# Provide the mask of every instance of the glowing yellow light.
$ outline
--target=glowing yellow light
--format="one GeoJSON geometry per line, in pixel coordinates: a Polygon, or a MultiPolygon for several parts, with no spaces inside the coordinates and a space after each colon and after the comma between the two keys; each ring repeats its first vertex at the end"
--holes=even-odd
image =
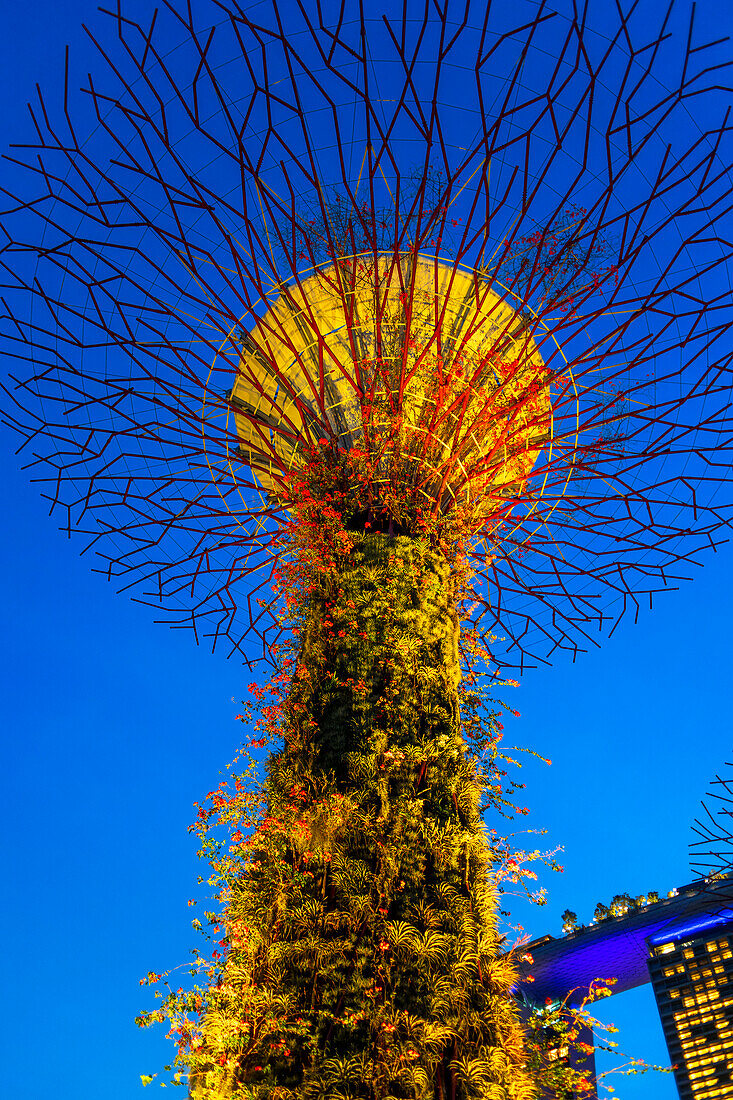
{"type": "Polygon", "coordinates": [[[305,446],[324,438],[341,451],[363,452],[375,461],[374,484],[409,486],[437,513],[462,504],[476,519],[489,516],[520,493],[552,431],[548,373],[528,331],[528,321],[476,275],[424,257],[354,257],[317,271],[298,284],[285,287],[242,340],[238,375],[231,394],[241,454],[264,491],[276,495],[284,473],[304,463],[305,446]]]}

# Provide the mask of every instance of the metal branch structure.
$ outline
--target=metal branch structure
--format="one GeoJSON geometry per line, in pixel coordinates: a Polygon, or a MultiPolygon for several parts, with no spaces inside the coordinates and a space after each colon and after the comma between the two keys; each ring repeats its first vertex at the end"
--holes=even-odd
{"type": "Polygon", "coordinates": [[[18,185],[4,191],[1,248],[4,348],[12,369],[5,386],[4,419],[21,435],[21,453],[66,531],[79,531],[103,572],[169,620],[252,660],[267,653],[280,628],[269,591],[292,478],[316,450],[337,470],[359,470],[350,523],[375,530],[447,532],[460,520],[480,583],[480,620],[499,662],[520,668],[562,649],[573,654],[690,572],[699,554],[727,536],[731,452],[731,128],[728,114],[729,66],[725,43],[701,41],[689,8],[674,4],[654,29],[634,8],[557,11],[544,2],[505,6],[410,0],[368,16],[360,3],[165,2],[143,21],[121,3],[90,36],[98,63],[82,81],[68,58],[62,99],[31,104],[28,142],[10,152],[18,185]]]}
{"type": "MultiPolygon", "coordinates": [[[[733,770],[733,762],[727,760],[724,766],[728,771],[715,776],[711,785],[714,789],[707,793],[708,802],[702,802],[702,816],[694,821],[693,831],[699,839],[691,843],[691,864],[694,871],[702,878],[714,878],[730,875],[733,868],[733,770]]],[[[731,900],[729,891],[727,900],[731,900]]]]}

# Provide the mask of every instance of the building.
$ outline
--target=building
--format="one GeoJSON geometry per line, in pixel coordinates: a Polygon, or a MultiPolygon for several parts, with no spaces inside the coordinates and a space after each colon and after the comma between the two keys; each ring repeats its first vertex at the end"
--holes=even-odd
{"type": "Polygon", "coordinates": [[[545,936],[525,947],[531,962],[522,962],[520,991],[523,1001],[540,1006],[552,1000],[578,1006],[594,981],[614,978],[613,995],[651,981],[681,1100],[733,1100],[733,875],[715,880],[699,880],[671,891],[666,899],[628,899],[628,906],[613,906],[588,927],[577,927],[561,938],[545,936]]]}
{"type": "Polygon", "coordinates": [[[678,930],[675,934],[652,937],[649,970],[659,1011],[680,1097],[684,1100],[728,1100],[733,1097],[733,922],[722,925],[702,923],[678,930]]]}

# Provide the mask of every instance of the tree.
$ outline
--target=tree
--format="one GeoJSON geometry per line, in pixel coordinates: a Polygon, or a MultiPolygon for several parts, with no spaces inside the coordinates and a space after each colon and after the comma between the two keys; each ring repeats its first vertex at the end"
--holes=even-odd
{"type": "Polygon", "coordinates": [[[68,527],[84,531],[108,570],[176,621],[274,666],[280,709],[262,715],[267,733],[281,737],[262,789],[212,793],[201,822],[232,830],[214,852],[224,941],[207,970],[210,986],[169,1002],[163,1012],[198,1011],[200,1024],[179,1020],[183,1054],[197,1094],[407,1096],[530,1095],[533,1089],[496,928],[495,852],[482,836],[479,800],[500,804],[493,772],[482,774],[470,757],[472,656],[491,653],[491,668],[582,648],[594,627],[610,627],[714,541],[729,512],[712,499],[730,466],[729,297],[716,282],[731,257],[726,119],[695,142],[666,140],[680,103],[715,104],[719,74],[690,38],[632,26],[632,13],[616,12],[610,47],[575,16],[564,23],[538,4],[530,21],[509,29],[483,4],[473,24],[464,6],[445,5],[432,22],[407,3],[400,18],[326,20],[320,5],[274,5],[263,18],[227,1],[170,4],[145,27],[120,11],[76,107],[67,93],[55,113],[42,98],[31,140],[21,153],[27,184],[4,213],[5,341],[13,360],[31,365],[6,387],[6,413],[68,527]],[[680,72],[673,92],[658,92],[654,66],[672,60],[680,72]],[[371,40],[388,52],[375,95],[371,40]],[[167,59],[165,35],[176,31],[183,47],[167,59]]]}
{"type": "Polygon", "coordinates": [[[496,876],[479,811],[489,775],[469,752],[459,712],[476,706],[460,683],[454,600],[456,565],[422,539],[346,532],[346,526],[328,524],[311,504],[295,529],[294,572],[285,584],[301,638],[278,692],[282,703],[276,721],[284,746],[269,758],[263,812],[245,837],[240,798],[214,794],[212,806],[237,829],[237,841],[216,864],[222,885],[221,950],[208,991],[169,998],[166,1009],[186,1037],[181,1061],[190,1067],[192,1097],[285,1097],[480,1096],[493,1089],[518,1098],[534,1096],[516,1008],[508,994],[517,977],[511,955],[500,954],[496,924],[496,876]],[[198,1004],[202,1017],[198,1025],[187,1011],[198,1004]]]}
{"type": "Polygon", "coordinates": [[[561,917],[563,924],[563,933],[567,935],[577,930],[578,926],[578,918],[576,913],[566,908],[561,917]]]}

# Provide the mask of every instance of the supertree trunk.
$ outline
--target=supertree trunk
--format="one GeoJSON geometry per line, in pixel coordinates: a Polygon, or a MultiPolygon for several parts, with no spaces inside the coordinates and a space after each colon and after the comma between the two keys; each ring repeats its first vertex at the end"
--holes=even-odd
{"type": "Polygon", "coordinates": [[[421,539],[377,533],[353,533],[341,545],[340,559],[310,570],[311,589],[301,608],[301,644],[284,710],[285,747],[270,758],[267,778],[268,813],[263,830],[248,842],[247,872],[231,882],[225,917],[229,952],[220,987],[211,991],[191,1088],[193,1097],[366,1097],[530,1097],[535,1094],[524,1066],[522,1038],[509,990],[516,978],[511,962],[499,955],[490,851],[479,814],[482,786],[461,734],[456,573],[450,559],[421,539]]]}

